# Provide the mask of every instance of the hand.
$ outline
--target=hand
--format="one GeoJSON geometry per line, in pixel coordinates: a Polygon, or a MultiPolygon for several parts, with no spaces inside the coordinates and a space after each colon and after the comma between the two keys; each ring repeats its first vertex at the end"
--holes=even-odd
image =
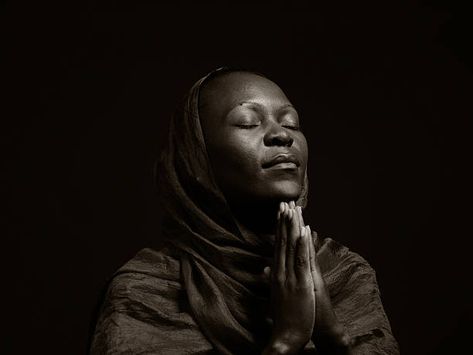
{"type": "Polygon", "coordinates": [[[276,236],[274,260],[272,269],[271,284],[271,303],[273,326],[271,341],[267,349],[277,347],[285,353],[296,353],[304,347],[310,339],[312,334],[315,320],[315,296],[312,278],[310,270],[310,236],[308,228],[301,224],[300,209],[292,208],[286,203],[281,203],[278,215],[278,224],[276,236]]]}
{"type": "MultiPolygon", "coordinates": [[[[333,310],[331,303],[330,296],[325,285],[320,268],[317,261],[317,257],[312,238],[312,233],[308,225],[306,228],[309,234],[309,249],[310,271],[314,289],[315,299],[315,305],[316,313],[315,326],[313,330],[312,339],[316,346],[325,353],[342,353],[344,354],[349,352],[349,338],[345,331],[344,327],[339,323],[333,310]]],[[[295,211],[299,220],[298,222],[300,226],[305,227],[301,209],[296,207],[293,201],[288,206],[290,209],[295,211]]],[[[271,268],[265,268],[265,275],[271,275],[271,268]]]]}
{"type": "MultiPolygon", "coordinates": [[[[311,236],[309,249],[310,251],[310,268],[313,282],[316,301],[316,321],[314,331],[312,337],[313,342],[322,353],[333,354],[349,354],[350,340],[343,326],[338,320],[332,306],[330,296],[325,284],[320,267],[317,261],[317,256],[312,238],[312,233],[308,225],[309,232],[311,236]]],[[[301,224],[304,225],[302,213],[300,215],[301,224]]]]}
{"type": "Polygon", "coordinates": [[[311,270],[316,300],[316,325],[312,337],[314,343],[322,354],[350,354],[350,339],[343,326],[338,320],[333,309],[329,293],[325,285],[317,259],[314,244],[311,239],[310,248],[310,254],[311,270]]]}

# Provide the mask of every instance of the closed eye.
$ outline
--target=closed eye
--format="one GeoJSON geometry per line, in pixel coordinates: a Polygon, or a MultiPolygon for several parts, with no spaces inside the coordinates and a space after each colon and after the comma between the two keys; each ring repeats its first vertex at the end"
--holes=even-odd
{"type": "Polygon", "coordinates": [[[244,129],[249,129],[260,126],[258,125],[235,125],[238,127],[244,129]]]}
{"type": "Polygon", "coordinates": [[[300,127],[298,126],[288,125],[284,125],[281,127],[287,128],[292,130],[296,130],[296,131],[300,129],[300,127]]]}

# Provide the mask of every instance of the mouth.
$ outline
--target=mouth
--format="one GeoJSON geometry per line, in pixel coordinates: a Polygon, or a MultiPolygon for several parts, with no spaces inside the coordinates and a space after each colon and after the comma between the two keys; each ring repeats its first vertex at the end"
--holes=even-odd
{"type": "Polygon", "coordinates": [[[278,154],[269,160],[263,163],[262,166],[265,170],[270,168],[275,169],[292,169],[290,170],[297,169],[300,165],[300,161],[295,155],[291,154],[278,154]]]}

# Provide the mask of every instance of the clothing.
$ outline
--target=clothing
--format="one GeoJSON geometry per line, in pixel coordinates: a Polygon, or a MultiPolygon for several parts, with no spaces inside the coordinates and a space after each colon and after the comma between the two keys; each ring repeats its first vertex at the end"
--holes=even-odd
{"type": "MultiPolygon", "coordinates": [[[[263,268],[272,263],[274,240],[262,238],[241,228],[214,179],[199,118],[199,92],[209,79],[222,72],[215,71],[198,81],[191,90],[183,108],[171,119],[168,145],[164,150],[157,168],[160,199],[164,213],[162,237],[167,249],[159,251],[145,250],[120,270],[111,283],[96,330],[92,353],[134,353],[179,354],[205,352],[212,348],[222,354],[260,354],[267,342],[271,331],[267,321],[270,288],[261,279],[263,268]]],[[[395,353],[395,343],[379,299],[374,272],[363,259],[327,238],[323,245],[317,245],[331,294],[339,318],[360,341],[371,350],[380,349],[380,353],[395,353]]],[[[298,205],[304,207],[307,199],[308,181],[306,173],[298,205]]]]}
{"type": "MultiPolygon", "coordinates": [[[[148,249],[142,250],[116,273],[110,285],[97,327],[91,354],[218,354],[199,328],[192,316],[184,284],[180,280],[181,268],[177,255],[165,247],[159,251],[148,249]]],[[[355,342],[353,349],[354,354],[399,354],[397,344],[392,335],[388,320],[382,306],[374,271],[362,257],[331,239],[326,237],[318,249],[317,257],[337,316],[355,342]]],[[[311,341],[305,348],[304,353],[317,354],[311,341]]],[[[245,348],[233,348],[234,354],[244,354],[251,353],[245,348]]]]}

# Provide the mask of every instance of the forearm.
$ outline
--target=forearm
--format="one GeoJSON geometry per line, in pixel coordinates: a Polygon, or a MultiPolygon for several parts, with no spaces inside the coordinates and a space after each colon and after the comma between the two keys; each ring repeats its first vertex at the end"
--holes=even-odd
{"type": "Polygon", "coordinates": [[[318,311],[321,316],[321,319],[318,325],[315,329],[311,337],[317,349],[323,354],[350,355],[351,353],[351,338],[342,323],[340,323],[332,307],[328,294],[326,292],[322,297],[325,301],[319,306],[318,311]]]}
{"type": "Polygon", "coordinates": [[[349,335],[342,329],[334,331],[330,334],[323,334],[313,335],[312,339],[318,351],[323,355],[352,355],[351,344],[351,339],[349,335]]]}
{"type": "Polygon", "coordinates": [[[340,323],[333,309],[330,297],[328,293],[320,271],[312,277],[318,278],[315,281],[319,286],[316,291],[318,298],[317,309],[316,313],[318,318],[318,323],[316,320],[316,326],[312,334],[311,338],[319,352],[322,354],[351,355],[351,338],[342,323],[340,323]]]}

